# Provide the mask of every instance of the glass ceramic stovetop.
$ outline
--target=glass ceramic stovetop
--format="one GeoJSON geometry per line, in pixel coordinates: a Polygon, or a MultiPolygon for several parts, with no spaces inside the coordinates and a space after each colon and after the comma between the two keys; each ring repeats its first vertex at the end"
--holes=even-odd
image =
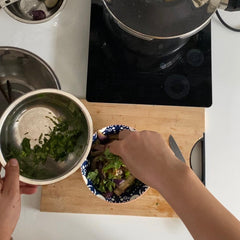
{"type": "Polygon", "coordinates": [[[166,57],[150,56],[138,54],[124,47],[109,29],[104,19],[102,6],[92,2],[91,11],[90,41],[89,46],[88,74],[87,83],[87,100],[93,102],[125,103],[184,106],[210,107],[212,103],[211,53],[211,26],[210,24],[201,31],[190,38],[186,45],[179,50],[166,57]]]}

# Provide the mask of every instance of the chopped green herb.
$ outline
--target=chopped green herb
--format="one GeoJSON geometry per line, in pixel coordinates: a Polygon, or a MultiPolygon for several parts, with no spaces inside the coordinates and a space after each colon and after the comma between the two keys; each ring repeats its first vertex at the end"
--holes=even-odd
{"type": "Polygon", "coordinates": [[[95,171],[89,172],[87,176],[87,178],[88,178],[93,181],[95,181],[96,177],[97,179],[98,174],[98,170],[96,168],[95,171]]]}
{"type": "MultiPolygon", "coordinates": [[[[90,160],[91,164],[89,174],[88,172],[87,178],[91,180],[95,188],[102,193],[105,197],[111,197],[112,194],[121,195],[128,187],[132,185],[135,179],[131,174],[122,161],[120,157],[111,153],[109,149],[104,146],[100,139],[97,139],[95,143],[93,144],[91,153],[90,154],[90,160]]],[[[108,135],[107,138],[104,138],[105,144],[112,140],[108,135]]],[[[114,136],[113,140],[117,138],[114,136]]]]}
{"type": "MultiPolygon", "coordinates": [[[[48,117],[54,124],[53,129],[50,129],[50,132],[46,134],[41,133],[38,139],[39,144],[37,144],[31,149],[30,138],[23,138],[21,145],[21,149],[10,149],[6,159],[17,158],[19,162],[21,172],[23,176],[30,177],[37,177],[39,172],[39,167],[45,164],[48,159],[52,159],[56,161],[64,161],[67,157],[69,153],[73,152],[79,138],[81,134],[81,127],[77,124],[72,126],[72,122],[65,120],[58,119],[54,120],[48,117]]],[[[37,139],[33,139],[36,141],[37,139]]]]}
{"type": "Polygon", "coordinates": [[[121,160],[120,161],[120,157],[111,153],[108,148],[107,148],[104,153],[104,154],[106,158],[107,160],[108,158],[108,164],[104,166],[103,171],[103,172],[107,172],[110,169],[119,169],[123,164],[121,160]]]}
{"type": "Polygon", "coordinates": [[[130,171],[126,171],[125,173],[125,177],[128,178],[130,175],[131,174],[130,171]]]}

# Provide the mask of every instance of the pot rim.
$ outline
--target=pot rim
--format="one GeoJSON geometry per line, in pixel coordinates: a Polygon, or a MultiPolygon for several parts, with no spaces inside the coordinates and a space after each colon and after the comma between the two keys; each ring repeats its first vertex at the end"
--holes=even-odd
{"type": "Polygon", "coordinates": [[[21,48],[9,46],[0,46],[0,51],[6,50],[4,51],[9,51],[13,50],[30,56],[35,59],[47,68],[47,69],[54,79],[56,85],[59,90],[61,89],[61,86],[59,80],[57,76],[53,70],[47,62],[40,57],[34,53],[28,50],[21,48]]]}
{"type": "MultiPolygon", "coordinates": [[[[135,30],[129,27],[118,19],[113,13],[107,5],[105,1],[106,0],[102,0],[104,6],[110,14],[114,20],[117,25],[125,31],[131,34],[136,37],[141,38],[141,39],[150,41],[155,39],[162,40],[172,39],[179,38],[188,38],[192,36],[201,30],[206,26],[207,26],[211,19],[212,15],[210,15],[208,19],[202,24],[193,30],[184,34],[177,35],[173,36],[164,37],[153,35],[148,35],[135,30]]],[[[213,14],[215,11],[212,13],[213,14]]]]}

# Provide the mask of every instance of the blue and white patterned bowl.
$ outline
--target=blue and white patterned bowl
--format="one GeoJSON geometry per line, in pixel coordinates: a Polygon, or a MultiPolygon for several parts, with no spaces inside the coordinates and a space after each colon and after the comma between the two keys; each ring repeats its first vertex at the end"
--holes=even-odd
{"type": "MultiPolygon", "coordinates": [[[[95,188],[90,179],[86,179],[90,168],[90,163],[88,157],[83,163],[81,167],[81,170],[84,181],[91,192],[98,197],[109,202],[114,203],[123,203],[128,202],[137,198],[143,194],[149,187],[143,183],[138,180],[136,180],[134,185],[130,187],[120,196],[113,195],[110,199],[105,197],[95,188]]],[[[111,125],[99,130],[105,135],[116,134],[125,129],[132,131],[134,131],[134,129],[130,127],[123,125],[111,125]]],[[[94,132],[92,144],[93,143],[97,140],[97,133],[95,133],[94,132]]]]}

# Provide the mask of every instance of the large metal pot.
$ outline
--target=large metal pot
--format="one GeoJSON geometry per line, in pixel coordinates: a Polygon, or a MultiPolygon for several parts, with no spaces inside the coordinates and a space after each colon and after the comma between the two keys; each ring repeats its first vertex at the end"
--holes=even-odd
{"type": "Polygon", "coordinates": [[[12,102],[19,97],[31,91],[44,88],[53,88],[60,89],[60,84],[58,79],[54,72],[46,62],[34,54],[26,50],[18,48],[12,47],[0,47],[0,112],[0,116],[7,107],[12,102]]]}
{"type": "Polygon", "coordinates": [[[188,40],[188,38],[195,34],[206,26],[209,22],[213,13],[215,12],[218,7],[224,8],[225,10],[232,11],[239,10],[240,4],[237,0],[212,0],[130,0],[102,0],[105,9],[105,13],[107,21],[111,27],[124,42],[131,48],[136,51],[147,53],[150,48],[157,54],[164,55],[174,52],[183,46],[188,40]],[[139,41],[141,46],[138,50],[135,42],[139,41]],[[126,33],[120,34],[119,28],[126,33]],[[127,32],[129,36],[126,38],[127,32]],[[141,47],[145,49],[144,52],[141,47]]]}

